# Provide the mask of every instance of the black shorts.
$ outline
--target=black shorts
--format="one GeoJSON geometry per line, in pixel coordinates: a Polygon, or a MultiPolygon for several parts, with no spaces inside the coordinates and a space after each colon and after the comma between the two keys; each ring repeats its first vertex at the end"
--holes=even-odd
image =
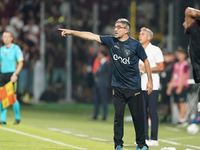
{"type": "Polygon", "coordinates": [[[173,91],[174,98],[174,102],[177,103],[186,102],[187,94],[188,90],[182,90],[182,92],[181,93],[177,95],[175,92],[175,88],[173,91]]]}
{"type": "MultiPolygon", "coordinates": [[[[14,73],[0,73],[0,88],[7,84],[10,80],[10,79],[13,74],[14,73]]],[[[17,82],[15,82],[14,84],[13,82],[14,91],[16,94],[17,88],[17,82]]]]}

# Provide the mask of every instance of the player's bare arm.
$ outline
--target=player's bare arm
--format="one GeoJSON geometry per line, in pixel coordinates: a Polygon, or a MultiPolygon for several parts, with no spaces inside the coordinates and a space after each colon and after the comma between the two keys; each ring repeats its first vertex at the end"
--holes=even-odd
{"type": "Polygon", "coordinates": [[[153,73],[158,72],[160,72],[164,70],[164,62],[158,62],[160,63],[155,63],[158,65],[155,67],[151,68],[151,70],[153,73]]]}
{"type": "Polygon", "coordinates": [[[80,31],[65,29],[63,29],[59,28],[58,30],[62,31],[61,34],[62,36],[66,37],[66,35],[71,35],[79,37],[83,39],[90,40],[91,41],[95,41],[101,43],[100,36],[96,34],[90,32],[80,31]]]}
{"type": "MultiPolygon", "coordinates": [[[[151,69],[152,74],[153,73],[160,72],[164,70],[164,63],[163,62],[159,62],[158,64],[157,62],[157,66],[152,68],[151,69]]],[[[145,67],[141,64],[139,64],[139,69],[145,72],[146,72],[145,67]]]]}
{"type": "Polygon", "coordinates": [[[22,61],[18,62],[18,63],[17,67],[15,71],[11,77],[11,79],[10,79],[13,83],[17,81],[18,77],[19,74],[23,66],[23,61],[22,61]]]}
{"type": "Polygon", "coordinates": [[[147,88],[146,88],[148,92],[148,95],[152,92],[153,88],[153,83],[152,78],[150,65],[148,59],[147,58],[143,61],[144,63],[145,69],[147,74],[148,80],[147,84],[147,88]]]}
{"type": "Polygon", "coordinates": [[[187,73],[184,73],[183,76],[183,78],[181,82],[175,92],[177,93],[175,94],[180,94],[184,86],[184,85],[187,81],[188,76],[187,73]]]}
{"type": "Polygon", "coordinates": [[[191,17],[194,18],[200,18],[200,10],[194,8],[188,7],[187,9],[186,7],[186,12],[185,13],[191,17]]]}
{"type": "Polygon", "coordinates": [[[185,28],[186,30],[195,20],[195,18],[200,18],[200,10],[189,7],[187,7],[185,11],[185,23],[184,21],[183,25],[185,28]]]}

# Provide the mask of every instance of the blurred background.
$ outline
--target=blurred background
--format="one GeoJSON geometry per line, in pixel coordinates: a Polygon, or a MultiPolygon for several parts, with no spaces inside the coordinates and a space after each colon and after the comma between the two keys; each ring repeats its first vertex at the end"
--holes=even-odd
{"type": "Polygon", "coordinates": [[[101,35],[112,35],[114,31],[113,28],[115,21],[119,18],[127,18],[131,23],[131,36],[137,40],[140,28],[145,27],[150,28],[154,33],[152,44],[156,45],[166,52],[174,52],[178,46],[187,49],[189,37],[184,34],[184,29],[182,25],[184,21],[185,9],[189,6],[199,9],[200,5],[199,0],[191,0],[187,1],[179,0],[16,0],[0,0],[0,43],[3,44],[1,39],[3,31],[10,31],[14,38],[14,42],[20,46],[24,55],[24,66],[19,76],[18,89],[19,101],[26,103],[53,102],[68,102],[93,103],[93,90],[94,86],[93,69],[93,64],[99,50],[107,48],[97,43],[84,40],[76,37],[68,36],[65,38],[62,37],[58,28],[66,28],[75,30],[88,31],[101,35]]]}

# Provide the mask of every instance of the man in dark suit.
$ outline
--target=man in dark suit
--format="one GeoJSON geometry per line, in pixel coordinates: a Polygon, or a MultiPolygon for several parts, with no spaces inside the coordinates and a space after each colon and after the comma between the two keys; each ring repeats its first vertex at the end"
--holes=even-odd
{"type": "Polygon", "coordinates": [[[105,50],[101,50],[98,52],[98,56],[97,56],[100,61],[100,64],[97,70],[94,74],[95,85],[94,100],[94,110],[93,117],[92,119],[96,120],[99,114],[100,103],[101,105],[102,103],[103,112],[103,116],[102,120],[106,120],[108,112],[108,108],[107,104],[108,100],[108,94],[110,82],[110,78],[111,68],[110,63],[108,60],[107,56],[107,52],[105,50]]]}

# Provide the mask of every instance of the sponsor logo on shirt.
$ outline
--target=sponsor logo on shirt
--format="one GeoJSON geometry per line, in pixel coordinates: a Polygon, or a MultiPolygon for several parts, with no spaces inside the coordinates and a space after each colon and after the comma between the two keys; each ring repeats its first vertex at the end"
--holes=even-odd
{"type": "Polygon", "coordinates": [[[121,49],[119,47],[115,45],[114,47],[118,49],[121,49]]]}
{"type": "Polygon", "coordinates": [[[126,64],[130,64],[130,57],[126,58],[121,58],[123,57],[116,55],[118,54],[114,54],[113,57],[114,60],[119,60],[121,63],[126,64]]]}

